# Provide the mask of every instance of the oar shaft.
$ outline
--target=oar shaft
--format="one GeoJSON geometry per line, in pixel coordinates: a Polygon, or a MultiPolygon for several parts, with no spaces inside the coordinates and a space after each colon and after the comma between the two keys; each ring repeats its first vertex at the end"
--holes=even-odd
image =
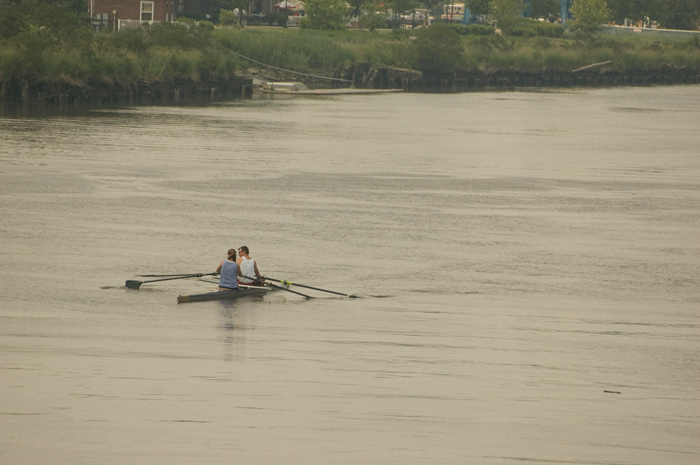
{"type": "Polygon", "coordinates": [[[181,277],[185,276],[189,277],[193,275],[197,275],[198,274],[191,273],[188,273],[184,274],[159,274],[139,275],[136,276],[140,277],[181,277]]]}
{"type": "Polygon", "coordinates": [[[282,280],[284,281],[279,281],[282,283],[310,289],[329,293],[347,297],[350,297],[350,295],[334,291],[318,288],[314,287],[291,282],[282,280]]]}
{"type": "MultiPolygon", "coordinates": [[[[291,282],[290,281],[275,279],[264,275],[263,279],[268,280],[275,281],[283,284],[296,286],[324,292],[330,293],[347,297],[353,297],[353,296],[346,294],[334,291],[323,289],[291,282]]],[[[251,279],[255,279],[255,278],[244,276],[246,278],[251,279]]]]}
{"type": "Polygon", "coordinates": [[[129,280],[126,281],[126,287],[132,289],[139,289],[141,285],[147,283],[164,281],[182,279],[194,277],[205,276],[211,276],[219,273],[212,273],[204,274],[196,273],[198,274],[182,275],[175,277],[165,278],[145,281],[129,280]]]}

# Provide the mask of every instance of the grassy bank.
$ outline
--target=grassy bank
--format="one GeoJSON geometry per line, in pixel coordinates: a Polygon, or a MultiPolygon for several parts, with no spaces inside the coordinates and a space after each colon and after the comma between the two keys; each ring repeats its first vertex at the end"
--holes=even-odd
{"type": "Polygon", "coordinates": [[[77,86],[114,85],[131,86],[141,81],[152,82],[163,82],[177,80],[194,80],[226,78],[234,73],[239,65],[237,59],[231,55],[219,53],[209,30],[199,27],[187,28],[172,24],[163,24],[153,28],[134,29],[108,34],[77,33],[66,37],[58,37],[51,33],[40,29],[26,31],[0,44],[0,81],[21,80],[43,82],[49,84],[69,83],[77,86]]]}
{"type": "MultiPolygon", "coordinates": [[[[700,72],[700,37],[689,39],[663,40],[647,36],[605,36],[584,40],[573,36],[560,38],[538,37],[504,37],[493,35],[459,35],[459,49],[451,49],[446,60],[452,62],[454,69],[470,72],[479,71],[487,74],[496,70],[521,72],[569,72],[585,65],[611,60],[611,68],[620,72],[649,71],[667,69],[692,69],[700,72]]],[[[338,31],[332,32],[274,28],[248,28],[244,29],[216,29],[212,36],[225,47],[258,61],[278,67],[304,72],[320,72],[331,74],[348,65],[367,64],[374,67],[395,67],[421,70],[421,49],[416,44],[421,38],[421,31],[386,31],[376,34],[359,31],[338,31]]],[[[431,37],[423,40],[429,43],[425,53],[440,54],[440,42],[431,43],[431,37]]],[[[441,69],[431,69],[439,73],[441,69]]]]}
{"type": "Polygon", "coordinates": [[[511,37],[497,35],[483,29],[470,30],[437,25],[418,31],[400,30],[371,33],[364,31],[320,31],[268,27],[218,28],[192,24],[163,24],[115,33],[95,34],[79,29],[63,34],[41,28],[27,29],[11,37],[0,39],[0,82],[4,100],[14,95],[11,89],[30,83],[40,92],[48,94],[66,89],[134,88],[145,83],[159,83],[165,85],[195,85],[210,82],[228,82],[235,76],[247,75],[257,69],[264,75],[282,75],[275,68],[322,76],[358,78],[347,69],[398,68],[420,71],[427,76],[448,76],[458,73],[478,74],[486,78],[500,73],[561,74],[595,63],[607,62],[605,70],[623,74],[680,72],[700,75],[700,38],[664,40],[648,36],[603,36],[586,40],[564,34],[559,37],[511,37]]]}

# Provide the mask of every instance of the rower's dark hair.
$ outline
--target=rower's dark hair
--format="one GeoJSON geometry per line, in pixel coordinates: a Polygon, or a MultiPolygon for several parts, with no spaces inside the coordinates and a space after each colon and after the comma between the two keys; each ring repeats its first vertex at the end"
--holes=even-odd
{"type": "Polygon", "coordinates": [[[228,250],[228,253],[229,259],[232,255],[235,260],[236,256],[236,249],[232,249],[234,248],[228,250]]]}
{"type": "Polygon", "coordinates": [[[249,250],[247,246],[242,246],[238,248],[240,249],[238,250],[242,250],[246,253],[244,254],[249,254],[249,250]]]}

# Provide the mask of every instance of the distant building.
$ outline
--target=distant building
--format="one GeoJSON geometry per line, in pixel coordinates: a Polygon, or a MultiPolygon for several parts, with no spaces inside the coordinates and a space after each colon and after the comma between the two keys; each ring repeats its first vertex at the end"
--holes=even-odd
{"type": "Polygon", "coordinates": [[[219,10],[219,0],[89,0],[89,12],[92,19],[93,29],[98,30],[107,28],[116,30],[139,27],[145,23],[151,24],[155,22],[170,22],[175,21],[179,15],[189,15],[202,18],[213,17],[219,10]]]}

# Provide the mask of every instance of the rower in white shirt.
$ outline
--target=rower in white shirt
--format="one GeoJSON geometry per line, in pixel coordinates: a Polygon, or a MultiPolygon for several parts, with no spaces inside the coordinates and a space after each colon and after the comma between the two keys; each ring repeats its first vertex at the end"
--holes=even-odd
{"type": "Polygon", "coordinates": [[[238,277],[238,283],[249,286],[260,286],[264,285],[264,277],[259,272],[256,261],[249,256],[249,250],[247,246],[241,246],[238,250],[239,257],[236,261],[241,271],[241,276],[238,277]]]}

